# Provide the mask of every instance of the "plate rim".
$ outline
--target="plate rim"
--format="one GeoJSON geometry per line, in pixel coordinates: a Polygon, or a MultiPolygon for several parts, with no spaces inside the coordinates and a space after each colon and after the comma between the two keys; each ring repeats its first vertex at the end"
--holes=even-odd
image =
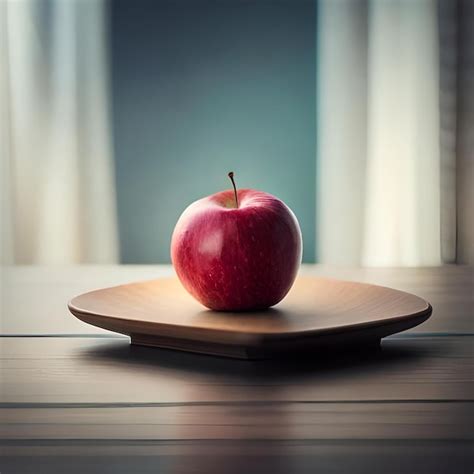
{"type": "MultiPolygon", "coordinates": [[[[129,325],[146,324],[157,329],[152,333],[148,331],[144,334],[151,334],[161,335],[169,331],[192,331],[192,336],[187,334],[186,339],[200,341],[212,341],[208,337],[216,338],[232,335],[235,343],[251,345],[261,344],[298,339],[341,334],[354,331],[379,328],[406,323],[402,329],[389,332],[387,336],[416,326],[426,321],[432,315],[433,309],[432,305],[423,298],[408,292],[380,285],[363,282],[305,275],[301,275],[296,279],[305,280],[315,280],[333,281],[341,284],[348,283],[360,286],[382,288],[414,298],[425,304],[424,308],[414,313],[398,315],[385,319],[376,319],[368,321],[361,321],[349,324],[320,328],[287,330],[278,332],[250,332],[243,330],[193,326],[151,321],[146,319],[130,319],[96,312],[76,306],[75,301],[84,296],[105,291],[164,280],[180,282],[176,276],[136,281],[97,289],[79,294],[68,301],[67,306],[72,315],[81,321],[106,330],[132,336],[133,332],[122,332],[103,325],[94,324],[90,319],[97,319],[107,321],[115,321],[129,325]]],[[[233,312],[223,312],[229,314],[233,312]]]]}

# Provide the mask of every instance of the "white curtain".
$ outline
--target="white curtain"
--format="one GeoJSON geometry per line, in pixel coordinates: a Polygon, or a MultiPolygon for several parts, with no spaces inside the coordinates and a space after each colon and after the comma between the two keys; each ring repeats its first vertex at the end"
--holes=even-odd
{"type": "Polygon", "coordinates": [[[331,263],[393,266],[434,265],[441,263],[440,212],[439,61],[437,18],[437,4],[435,0],[320,0],[318,14],[318,194],[317,245],[319,261],[331,263]]]}
{"type": "Polygon", "coordinates": [[[7,263],[102,263],[118,261],[118,247],[113,168],[109,121],[105,0],[20,0],[0,2],[0,56],[1,65],[0,104],[2,123],[1,171],[2,201],[2,262],[7,263]]]}

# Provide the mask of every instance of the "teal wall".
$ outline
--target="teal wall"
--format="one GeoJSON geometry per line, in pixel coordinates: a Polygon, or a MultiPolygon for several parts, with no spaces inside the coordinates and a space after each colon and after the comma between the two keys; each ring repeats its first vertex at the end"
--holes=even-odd
{"type": "Polygon", "coordinates": [[[246,1],[242,0],[148,1],[113,0],[111,21],[113,112],[117,191],[122,262],[127,263],[169,262],[169,245],[171,233],[180,214],[189,203],[199,198],[229,187],[227,171],[235,170],[237,186],[264,190],[280,197],[294,210],[302,227],[304,243],[304,261],[313,262],[315,254],[315,80],[316,67],[315,34],[316,14],[314,1],[246,1]]]}

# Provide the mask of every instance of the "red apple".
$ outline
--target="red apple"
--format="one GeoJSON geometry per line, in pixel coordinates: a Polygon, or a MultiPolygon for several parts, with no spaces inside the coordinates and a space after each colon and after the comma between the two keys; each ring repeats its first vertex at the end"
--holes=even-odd
{"type": "Polygon", "coordinates": [[[233,179],[233,173],[229,173],[234,189],[220,192],[194,202],[181,215],[174,230],[171,243],[171,258],[178,277],[187,291],[206,307],[216,310],[229,311],[242,311],[268,308],[280,302],[289,291],[294,281],[301,261],[302,249],[301,231],[296,217],[286,204],[271,194],[251,189],[242,189],[237,192],[233,179]]]}

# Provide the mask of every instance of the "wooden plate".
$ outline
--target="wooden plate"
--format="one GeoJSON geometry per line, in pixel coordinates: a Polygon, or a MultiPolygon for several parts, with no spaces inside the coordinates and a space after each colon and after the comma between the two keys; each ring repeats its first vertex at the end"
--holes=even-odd
{"type": "Polygon", "coordinates": [[[68,306],[71,312],[82,321],[106,329],[131,336],[132,344],[144,345],[246,359],[258,359],[331,348],[372,347],[379,344],[382,337],[416,326],[429,318],[432,311],[430,304],[418,297],[398,290],[367,284],[312,277],[298,277],[288,296],[279,304],[270,310],[241,313],[217,312],[209,310],[202,306],[187,293],[176,278],[140,282],[88,292],[73,299],[68,306]]]}

